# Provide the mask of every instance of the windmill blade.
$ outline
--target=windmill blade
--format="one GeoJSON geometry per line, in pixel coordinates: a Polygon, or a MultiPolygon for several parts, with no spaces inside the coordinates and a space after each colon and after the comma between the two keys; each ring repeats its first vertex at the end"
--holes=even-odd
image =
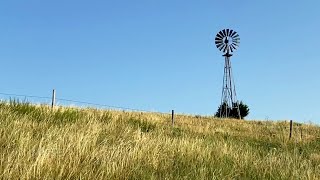
{"type": "Polygon", "coordinates": [[[240,36],[237,34],[232,38],[238,38],[240,36]]]}
{"type": "Polygon", "coordinates": [[[237,33],[238,32],[234,31],[233,32],[230,36],[233,38],[237,33]]]}
{"type": "Polygon", "coordinates": [[[218,34],[223,38],[224,36],[222,30],[221,32],[220,30],[218,34]]]}
{"type": "Polygon", "coordinates": [[[220,41],[221,39],[221,42],[223,38],[216,37],[215,40],[216,41],[220,41]]]}
{"type": "Polygon", "coordinates": [[[234,40],[233,43],[239,44],[241,42],[238,40],[234,40]]]}
{"type": "Polygon", "coordinates": [[[226,30],[224,29],[222,31],[225,38],[226,34],[226,30]]]}
{"type": "Polygon", "coordinates": [[[232,45],[231,47],[231,43],[229,46],[230,50],[233,50],[232,45]]]}
{"type": "Polygon", "coordinates": [[[223,43],[223,42],[222,38],[221,40],[215,40],[215,43],[223,43]]]}
{"type": "Polygon", "coordinates": [[[216,46],[217,45],[225,44],[223,42],[216,42],[216,46]]]}
{"type": "Polygon", "coordinates": [[[234,41],[231,43],[240,44],[240,42],[238,41],[234,41]]]}
{"type": "Polygon", "coordinates": [[[223,36],[218,33],[216,36],[216,38],[220,38],[223,39],[223,36]]]}
{"type": "Polygon", "coordinates": [[[218,44],[223,44],[223,41],[215,41],[216,46],[218,44]]]}
{"type": "Polygon", "coordinates": [[[231,51],[232,54],[233,50],[231,46],[229,46],[229,51],[230,49],[229,53],[231,51]]]}
{"type": "Polygon", "coordinates": [[[220,41],[216,41],[215,44],[217,45],[218,44],[222,44],[224,42],[220,41]]]}
{"type": "Polygon", "coordinates": [[[223,51],[223,52],[227,52],[226,51],[228,47],[228,45],[225,45],[225,47],[223,51]]]}
{"type": "Polygon", "coordinates": [[[240,37],[236,37],[238,38],[232,38],[233,41],[239,41],[240,39],[240,37]]]}
{"type": "Polygon", "coordinates": [[[216,45],[223,44],[223,42],[215,42],[216,45]]]}
{"type": "Polygon", "coordinates": [[[230,44],[230,48],[231,52],[234,52],[235,50],[230,44]]]}
{"type": "Polygon", "coordinates": [[[232,37],[232,35],[234,31],[231,29],[230,28],[229,36],[232,37]]]}
{"type": "Polygon", "coordinates": [[[238,47],[239,45],[237,43],[233,43],[231,44],[238,47]]]}
{"type": "Polygon", "coordinates": [[[218,44],[216,45],[218,49],[219,49],[225,44],[218,44]]]}
{"type": "Polygon", "coordinates": [[[229,45],[235,50],[237,49],[233,44],[229,45]]]}
{"type": "Polygon", "coordinates": [[[238,43],[234,42],[233,41],[232,45],[237,46],[238,46],[238,43]]]}
{"type": "Polygon", "coordinates": [[[224,49],[226,45],[224,44],[219,48],[220,51],[224,51],[222,50],[224,49]]]}
{"type": "Polygon", "coordinates": [[[217,47],[223,45],[223,43],[216,43],[216,45],[217,47]]]}
{"type": "Polygon", "coordinates": [[[226,36],[229,36],[229,29],[228,30],[227,28],[226,33],[227,31],[226,36]]]}
{"type": "Polygon", "coordinates": [[[234,52],[232,51],[236,49],[232,46],[232,45],[231,43],[230,48],[231,52],[234,52]]]}
{"type": "Polygon", "coordinates": [[[230,48],[231,54],[233,51],[233,49],[231,45],[230,44],[230,48]]]}
{"type": "Polygon", "coordinates": [[[221,52],[222,50],[222,49],[227,45],[223,44],[219,49],[221,52]]]}

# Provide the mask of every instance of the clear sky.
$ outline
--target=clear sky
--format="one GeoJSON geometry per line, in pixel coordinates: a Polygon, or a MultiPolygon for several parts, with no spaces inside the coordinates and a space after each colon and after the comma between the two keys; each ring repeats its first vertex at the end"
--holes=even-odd
{"type": "Polygon", "coordinates": [[[235,0],[226,1],[206,0],[195,1],[187,0],[119,0],[115,1],[107,0],[9,0],[0,2],[0,76],[2,81],[0,92],[46,96],[50,96],[53,88],[57,89],[57,97],[133,108],[167,112],[174,108],[179,113],[213,115],[220,103],[224,61],[221,52],[216,49],[214,39],[217,32],[225,28],[235,29],[240,35],[240,47],[231,59],[238,97],[248,105],[251,113],[246,119],[294,120],[302,122],[312,122],[320,124],[320,79],[320,53],[320,0],[283,0],[279,1],[235,0]]]}

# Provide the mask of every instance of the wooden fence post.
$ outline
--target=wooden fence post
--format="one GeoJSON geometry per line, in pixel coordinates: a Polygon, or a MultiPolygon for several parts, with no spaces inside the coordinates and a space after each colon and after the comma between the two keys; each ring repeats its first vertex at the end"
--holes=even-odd
{"type": "Polygon", "coordinates": [[[53,89],[52,96],[52,101],[51,108],[53,109],[55,105],[56,98],[56,94],[55,89],[53,89]]]}
{"type": "Polygon", "coordinates": [[[290,130],[289,139],[291,139],[292,135],[292,128],[293,122],[294,121],[290,120],[290,130]]]}
{"type": "Polygon", "coordinates": [[[303,138],[303,130],[301,126],[300,129],[301,141],[303,138]]]}
{"type": "Polygon", "coordinates": [[[174,110],[172,110],[172,126],[174,126],[174,110]]]}

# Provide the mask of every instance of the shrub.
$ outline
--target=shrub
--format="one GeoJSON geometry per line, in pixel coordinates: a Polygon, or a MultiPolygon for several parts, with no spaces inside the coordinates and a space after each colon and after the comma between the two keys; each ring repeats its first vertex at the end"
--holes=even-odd
{"type": "MultiPolygon", "coordinates": [[[[220,105],[216,113],[215,114],[216,117],[221,117],[221,114],[226,114],[221,112],[226,109],[227,113],[227,117],[238,119],[240,119],[237,108],[237,103],[235,103],[234,102],[233,107],[228,107],[230,106],[226,103],[222,103],[224,104],[220,105]]],[[[248,106],[241,101],[239,104],[239,107],[240,115],[242,119],[248,115],[250,110],[248,106]]]]}

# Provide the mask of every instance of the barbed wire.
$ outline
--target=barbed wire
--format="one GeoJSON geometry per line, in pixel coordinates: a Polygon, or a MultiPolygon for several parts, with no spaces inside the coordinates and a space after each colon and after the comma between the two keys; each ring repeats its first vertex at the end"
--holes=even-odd
{"type": "MultiPolygon", "coordinates": [[[[104,107],[108,108],[112,108],[125,110],[138,111],[149,112],[153,112],[155,111],[151,111],[142,109],[131,108],[119,106],[115,106],[103,104],[95,103],[88,102],[75,100],[60,98],[56,98],[56,100],[60,100],[63,101],[76,103],[85,104],[96,106],[104,107]]],[[[163,113],[161,112],[156,112],[159,113],[163,113]]]]}
{"type": "MultiPolygon", "coordinates": [[[[162,114],[171,114],[169,113],[154,111],[147,110],[141,109],[131,108],[119,106],[115,106],[103,104],[89,102],[76,100],[61,98],[54,98],[57,100],[62,101],[75,103],[84,104],[95,106],[103,107],[107,108],[111,108],[123,110],[135,111],[146,112],[150,112],[162,114]]],[[[10,93],[6,93],[0,92],[0,95],[11,96],[22,97],[29,98],[33,98],[46,99],[50,100],[53,98],[51,97],[42,96],[30,95],[18,94],[10,93]]]]}
{"type": "Polygon", "coordinates": [[[49,97],[40,96],[28,95],[15,94],[9,93],[1,93],[0,91],[0,95],[12,96],[23,97],[35,98],[44,99],[52,99],[49,97]]]}

